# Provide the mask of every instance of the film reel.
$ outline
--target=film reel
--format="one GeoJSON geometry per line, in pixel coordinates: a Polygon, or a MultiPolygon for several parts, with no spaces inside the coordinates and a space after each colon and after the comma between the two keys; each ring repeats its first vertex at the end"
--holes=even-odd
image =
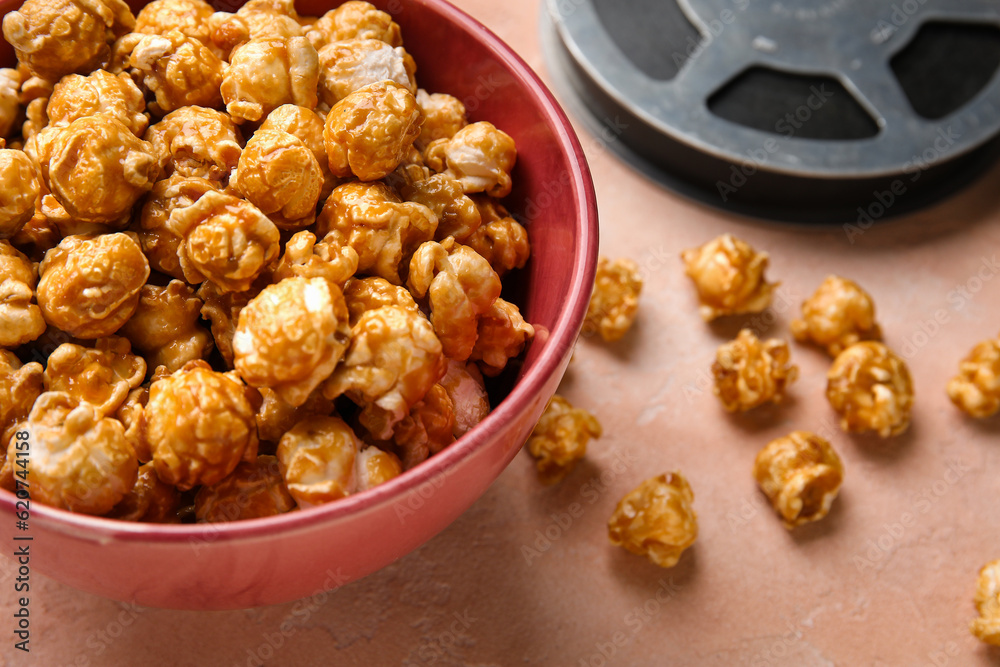
{"type": "Polygon", "coordinates": [[[918,208],[968,183],[1000,153],[1000,4],[997,0],[631,0],[548,0],[544,39],[549,63],[563,76],[593,118],[604,124],[643,169],[672,187],[708,203],[747,214],[781,220],[831,222],[858,220],[865,223],[918,208]]]}

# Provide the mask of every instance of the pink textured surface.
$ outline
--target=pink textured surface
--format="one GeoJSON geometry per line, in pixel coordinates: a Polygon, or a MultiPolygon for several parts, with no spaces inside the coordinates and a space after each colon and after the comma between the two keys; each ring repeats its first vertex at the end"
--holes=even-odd
{"type": "MultiPolygon", "coordinates": [[[[604,254],[633,256],[648,272],[636,329],[614,346],[582,341],[561,391],[572,401],[595,411],[606,429],[583,465],[555,489],[538,485],[529,456],[522,452],[479,502],[438,537],[388,568],[319,599],[239,612],[189,613],[136,608],[96,598],[35,575],[31,597],[33,661],[14,657],[10,648],[13,566],[0,559],[0,665],[286,666],[341,665],[602,665],[601,651],[611,654],[608,665],[761,666],[877,665],[998,667],[1000,652],[980,645],[968,633],[976,571],[986,561],[1000,557],[1000,421],[973,423],[953,409],[942,389],[969,347],[1000,330],[1000,283],[994,250],[1000,246],[1000,167],[955,198],[924,212],[874,228],[850,243],[842,230],[809,231],[743,221],[691,203],[652,185],[620,162],[580,128],[598,189],[604,254]],[[783,282],[769,334],[784,336],[797,304],[831,271],[853,278],[873,293],[888,344],[907,355],[918,391],[914,423],[909,434],[887,443],[838,433],[822,393],[828,360],[816,350],[793,346],[802,374],[787,405],[736,418],[724,415],[704,383],[716,346],[736,330],[704,326],[677,257],[678,252],[728,230],[772,254],[771,277],[783,282]],[[828,519],[789,534],[764,505],[749,473],[754,455],[767,440],[797,428],[828,430],[847,467],[845,485],[828,519]],[[673,570],[662,570],[607,544],[605,521],[619,498],[645,477],[671,468],[684,471],[695,491],[702,532],[697,543],[673,570]],[[523,551],[547,531],[555,539],[528,563],[523,551]],[[925,333],[937,313],[946,322],[925,333]]],[[[488,25],[544,74],[537,36],[538,0],[464,0],[458,4],[488,25]]]]}

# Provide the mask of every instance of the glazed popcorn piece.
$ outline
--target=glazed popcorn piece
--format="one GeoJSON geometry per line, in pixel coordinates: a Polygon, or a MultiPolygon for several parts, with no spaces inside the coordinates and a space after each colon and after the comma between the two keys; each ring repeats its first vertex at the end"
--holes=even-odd
{"type": "Polygon", "coordinates": [[[440,382],[454,404],[455,420],[453,430],[454,438],[459,438],[484,419],[489,414],[490,406],[482,375],[475,364],[448,360],[447,372],[440,382]]]}
{"type": "Polygon", "coordinates": [[[413,94],[405,87],[391,81],[380,81],[355,90],[334,105],[325,121],[324,136],[330,170],[336,176],[342,178],[354,176],[363,181],[374,181],[391,174],[403,160],[420,132],[422,117],[413,94]]]}
{"type": "Polygon", "coordinates": [[[420,135],[416,141],[417,147],[422,150],[435,140],[442,139],[450,139],[460,130],[467,125],[466,110],[464,105],[459,99],[447,94],[437,93],[429,94],[425,89],[418,89],[416,95],[416,100],[424,116],[424,122],[420,135]]]}
{"type": "Polygon", "coordinates": [[[18,10],[8,13],[3,20],[3,35],[14,48],[18,59],[33,76],[57,82],[64,75],[76,72],[87,73],[101,66],[109,58],[111,41],[133,29],[135,19],[124,0],[27,0],[18,10]]]}
{"type": "Polygon", "coordinates": [[[223,61],[203,42],[178,30],[171,30],[165,33],[143,35],[132,48],[129,64],[134,74],[155,97],[155,102],[150,102],[150,110],[158,116],[187,106],[217,107],[222,104],[222,96],[220,89],[225,71],[223,61]]]}
{"type": "Polygon", "coordinates": [[[407,416],[394,426],[393,441],[402,453],[402,467],[407,470],[425,460],[431,455],[439,452],[455,440],[454,432],[456,420],[455,406],[449,394],[441,384],[434,384],[421,401],[413,406],[407,416]]]}
{"type": "Polygon", "coordinates": [[[342,498],[356,490],[355,463],[361,444],[349,426],[338,417],[309,417],[299,423],[282,437],[277,450],[277,456],[287,489],[299,506],[304,508],[329,502],[342,498]]]}
{"type": "Polygon", "coordinates": [[[326,397],[332,399],[344,394],[363,407],[360,417],[361,422],[377,440],[388,440],[391,436],[393,427],[407,415],[412,407],[423,398],[445,373],[446,361],[441,345],[429,321],[418,312],[396,306],[384,306],[363,313],[353,328],[351,342],[342,362],[324,386],[323,391],[326,397]]]}
{"type": "Polygon", "coordinates": [[[699,311],[706,322],[721,316],[761,312],[770,304],[773,291],[777,284],[767,282],[763,275],[769,260],[768,253],[759,253],[747,244],[729,234],[725,234],[698,248],[687,250],[682,253],[686,273],[694,283],[701,304],[699,311]]]}
{"type": "Polygon", "coordinates": [[[66,126],[79,119],[97,115],[116,119],[138,137],[142,136],[149,124],[149,119],[145,111],[145,100],[142,93],[131,78],[125,74],[116,75],[104,70],[97,70],[85,76],[71,74],[61,79],[54,87],[45,110],[49,123],[54,127],[66,126]]]}
{"type": "Polygon", "coordinates": [[[221,86],[221,93],[229,113],[236,122],[261,120],[276,108],[289,103],[313,109],[317,104],[317,89],[319,77],[318,55],[313,47],[305,37],[257,37],[234,48],[230,57],[230,65],[221,86]]]}
{"type": "Polygon", "coordinates": [[[464,242],[488,261],[501,278],[509,271],[523,268],[530,257],[530,246],[527,230],[508,213],[504,207],[485,195],[475,195],[475,201],[481,215],[482,225],[464,242]]]}
{"type": "MultiPolygon", "coordinates": [[[[78,402],[75,398],[61,392],[46,392],[37,399],[25,424],[30,436],[31,455],[28,464],[32,500],[74,512],[96,515],[106,514],[125,496],[135,483],[138,465],[132,448],[126,441],[122,425],[115,419],[104,417],[90,404],[78,402]]],[[[16,439],[8,446],[8,461],[15,458],[16,439]]]]}
{"type": "Polygon", "coordinates": [[[382,278],[374,277],[351,279],[345,287],[344,294],[349,313],[350,323],[353,328],[363,313],[385,306],[399,306],[416,314],[420,314],[419,308],[409,291],[403,287],[393,284],[382,278]]]}
{"type": "Polygon", "coordinates": [[[329,11],[312,24],[306,34],[318,51],[330,43],[354,39],[373,39],[380,40],[393,47],[402,46],[401,30],[390,15],[379,10],[368,2],[350,0],[329,11]]]}
{"type": "Polygon", "coordinates": [[[13,425],[27,417],[35,401],[43,390],[43,367],[38,362],[31,362],[23,365],[14,353],[0,349],[0,436],[13,425]]]}
{"type": "Polygon", "coordinates": [[[315,235],[307,231],[299,231],[285,245],[285,252],[273,274],[273,282],[279,282],[289,277],[322,278],[342,289],[345,284],[356,272],[358,264],[358,256],[352,247],[340,242],[334,234],[329,235],[322,241],[317,243],[315,235]]]}
{"type": "Polygon", "coordinates": [[[38,304],[47,323],[77,338],[89,340],[113,335],[134,313],[140,297],[140,290],[150,275],[149,265],[138,243],[126,233],[113,233],[94,237],[70,236],[63,239],[57,247],[48,252],[39,267],[40,279],[37,290],[38,304]]]}
{"type": "Polygon", "coordinates": [[[442,243],[430,241],[421,245],[411,259],[407,286],[417,298],[427,297],[431,312],[430,319],[446,356],[463,362],[470,357],[477,340],[479,320],[499,297],[501,286],[500,280],[487,261],[470,248],[455,243],[453,239],[447,239],[442,243]]]}
{"type": "Polygon", "coordinates": [[[234,14],[219,11],[209,17],[208,24],[213,44],[230,60],[234,48],[252,39],[276,37],[284,39],[303,36],[303,30],[292,0],[249,0],[234,14]]]}
{"type": "Polygon", "coordinates": [[[560,482],[575,466],[577,462],[585,456],[588,442],[592,438],[601,438],[602,428],[597,418],[585,410],[573,407],[566,399],[555,394],[548,403],[544,412],[532,432],[527,442],[528,451],[536,460],[536,465],[539,478],[544,484],[554,484],[560,482]]]}
{"type": "Polygon", "coordinates": [[[169,113],[148,129],[145,139],[152,144],[164,177],[177,173],[182,176],[203,178],[218,184],[225,184],[236,167],[242,152],[240,131],[225,113],[202,107],[190,106],[169,113]]]}
{"type": "Polygon", "coordinates": [[[356,491],[360,492],[372,488],[388,481],[400,475],[403,469],[400,461],[394,454],[382,450],[377,447],[369,446],[358,454],[355,459],[355,469],[356,491]]]}
{"type": "Polygon", "coordinates": [[[214,371],[204,361],[193,361],[175,373],[156,381],[150,386],[149,399],[141,415],[141,434],[151,453],[159,478],[185,491],[199,485],[211,485],[219,482],[231,473],[241,460],[252,461],[256,458],[258,443],[255,420],[256,411],[248,398],[243,385],[231,376],[214,371]]]}
{"type": "Polygon", "coordinates": [[[635,554],[645,556],[652,562],[661,567],[672,567],[677,564],[683,552],[695,542],[698,534],[697,516],[692,506],[694,495],[688,482],[680,472],[672,472],[648,479],[624,497],[618,504],[608,523],[610,541],[635,554]]]}
{"type": "Polygon", "coordinates": [[[49,357],[43,377],[45,391],[64,393],[80,403],[91,404],[99,417],[113,416],[133,389],[137,388],[145,377],[147,366],[144,359],[131,353],[131,345],[127,339],[115,336],[96,340],[93,348],[69,343],[65,343],[56,348],[49,357]]]}
{"type": "Polygon", "coordinates": [[[37,134],[49,124],[47,109],[49,99],[47,96],[38,99],[34,99],[28,103],[24,110],[24,121],[21,126],[22,134],[25,145],[25,151],[29,156],[33,154],[37,156],[37,152],[34,147],[32,140],[37,134]]]}
{"type": "Polygon", "coordinates": [[[142,8],[136,16],[133,32],[152,35],[164,35],[169,32],[175,30],[206,45],[211,44],[208,22],[214,11],[210,4],[201,0],[154,0],[142,8]]]}
{"type": "Polygon", "coordinates": [[[786,528],[790,530],[801,524],[821,519],[827,515],[842,483],[844,470],[841,459],[828,441],[812,433],[804,431],[797,431],[772,441],[759,452],[755,460],[753,471],[754,478],[782,520],[786,528]]]}
{"type": "Polygon", "coordinates": [[[791,321],[791,329],[794,336],[799,342],[810,342],[826,349],[829,354],[834,357],[851,345],[863,340],[881,340],[881,330],[875,319],[875,306],[870,296],[854,282],[834,275],[827,277],[814,294],[802,304],[802,318],[791,321]]]}
{"type": "Polygon", "coordinates": [[[985,564],[979,573],[974,602],[980,617],[974,620],[970,625],[971,633],[985,643],[1000,647],[1000,559],[985,564]]]}
{"type": "Polygon", "coordinates": [[[713,391],[728,412],[742,412],[758,407],[768,402],[779,403],[783,400],[787,387],[798,378],[798,368],[790,363],[790,351],[787,343],[776,339],[761,341],[748,329],[742,329],[734,341],[721,345],[712,366],[714,381],[713,391]]]}
{"type": "Polygon", "coordinates": [[[40,198],[35,201],[35,213],[32,217],[9,241],[18,248],[35,263],[42,260],[47,252],[56,246],[62,238],[62,234],[57,226],[46,218],[41,211],[41,202],[40,198]]]}
{"type": "Polygon", "coordinates": [[[841,416],[840,425],[847,432],[876,431],[881,437],[885,438],[903,433],[909,425],[913,398],[913,386],[909,371],[904,361],[879,342],[869,341],[855,344],[838,355],[828,373],[827,397],[832,407],[841,416]]]}
{"type": "Polygon", "coordinates": [[[41,192],[35,169],[29,157],[22,151],[0,148],[0,212],[0,239],[9,239],[15,236],[35,214],[37,202],[41,192]]]}
{"type": "Polygon", "coordinates": [[[0,348],[6,347],[13,348],[38,338],[46,330],[46,324],[39,306],[34,303],[37,278],[36,269],[29,259],[6,241],[0,241],[0,348]]]}
{"type": "Polygon", "coordinates": [[[257,457],[254,462],[241,462],[230,475],[218,483],[201,487],[195,498],[195,515],[199,523],[215,523],[273,516],[294,510],[295,502],[285,486],[277,458],[265,455],[257,457]]]}
{"type": "Polygon", "coordinates": [[[179,523],[178,512],[182,498],[176,488],[161,481],[156,475],[155,467],[151,462],[139,466],[135,483],[130,491],[105,516],[110,518],[128,521],[155,523],[179,523]]]}
{"type": "Polygon", "coordinates": [[[416,67],[412,58],[401,46],[393,47],[379,39],[350,39],[331,43],[323,47],[318,54],[321,73],[319,93],[322,101],[331,107],[351,93],[368,85],[384,81],[392,81],[406,88],[412,93],[417,93],[414,81],[416,67]]]}
{"type": "Polygon", "coordinates": [[[180,264],[178,248],[184,239],[168,229],[167,223],[174,209],[189,207],[206,193],[217,189],[216,184],[203,178],[187,177],[175,172],[169,178],[156,182],[146,199],[142,209],[130,228],[138,237],[143,251],[153,269],[177,279],[184,279],[184,274],[180,264]]]}
{"type": "Polygon", "coordinates": [[[479,211],[473,200],[465,195],[460,182],[444,174],[436,174],[423,179],[404,184],[400,189],[400,194],[405,200],[423,205],[429,208],[438,217],[438,225],[435,235],[435,240],[443,240],[450,236],[462,244],[479,229],[482,221],[479,211]]]}
{"type": "Polygon", "coordinates": [[[328,416],[334,413],[334,405],[332,401],[323,397],[319,391],[312,393],[301,406],[293,406],[281,399],[274,390],[265,387],[259,390],[263,400],[256,416],[258,435],[261,442],[276,446],[283,435],[298,423],[308,417],[315,416],[328,416]]]}
{"type": "Polygon", "coordinates": [[[506,367],[509,360],[521,354],[526,344],[534,335],[534,328],[523,319],[517,306],[498,297],[492,305],[479,319],[477,337],[470,359],[478,362],[483,374],[492,377],[499,375],[506,367]]]}
{"type": "Polygon", "coordinates": [[[22,75],[15,69],[3,67],[0,71],[0,138],[9,138],[21,116],[21,106],[19,94],[22,83],[22,75]]]}
{"type": "Polygon", "coordinates": [[[291,104],[287,104],[279,107],[270,113],[257,131],[274,130],[286,132],[293,135],[303,142],[314,155],[320,167],[324,177],[324,182],[320,199],[325,200],[333,189],[339,182],[330,171],[323,134],[324,128],[324,120],[313,110],[291,104]]]}
{"type": "Polygon", "coordinates": [[[195,294],[193,289],[182,281],[172,280],[167,286],[145,285],[140,291],[140,299],[135,313],[117,333],[131,340],[132,346],[143,354],[152,369],[163,365],[169,374],[191,361],[206,358],[213,348],[212,336],[200,323],[200,315],[203,303],[195,294]]]}
{"type": "Polygon", "coordinates": [[[254,281],[279,254],[279,232],[271,220],[252,204],[234,196],[215,191],[206,193],[189,207],[174,209],[167,223],[167,229],[184,240],[178,247],[180,266],[188,283],[197,284],[210,279],[220,290],[239,292],[248,290],[254,281]]]}
{"type": "Polygon", "coordinates": [[[630,259],[620,258],[612,261],[602,256],[598,264],[594,289],[589,303],[584,325],[590,330],[598,332],[606,342],[618,341],[631,328],[638,310],[638,300],[643,284],[638,265],[630,259]]]}
{"type": "Polygon", "coordinates": [[[235,190],[258,208],[282,229],[299,229],[312,224],[315,220],[317,206],[324,183],[324,174],[312,151],[299,139],[290,133],[276,130],[258,130],[248,141],[241,155],[233,183],[235,190]]]}
{"type": "Polygon", "coordinates": [[[122,227],[127,225],[133,206],[140,197],[150,190],[159,176],[160,170],[153,145],[136,137],[128,128],[115,118],[98,115],[78,119],[63,127],[48,127],[36,136],[41,177],[51,196],[43,197],[43,209],[48,217],[71,218],[82,222],[103,223],[122,227]]]}
{"type": "Polygon", "coordinates": [[[436,172],[442,172],[460,181],[466,194],[484,192],[493,197],[502,198],[510,193],[512,185],[510,173],[515,164],[517,153],[514,139],[488,122],[480,121],[463,127],[449,139],[438,139],[429,144],[424,152],[427,165],[436,172]]]}
{"type": "Polygon", "coordinates": [[[409,258],[420,244],[433,238],[437,225],[437,219],[433,212],[425,206],[409,202],[402,202],[385,183],[365,183],[351,182],[335,187],[317,219],[316,234],[325,236],[336,231],[343,240],[355,250],[358,256],[357,271],[362,274],[374,274],[394,284],[401,284],[399,272],[401,266],[408,266],[409,258]]]}
{"type": "MultiPolygon", "coordinates": [[[[126,396],[125,400],[113,416],[124,426],[126,440],[132,447],[139,462],[144,463],[151,461],[152,457],[148,445],[143,439],[140,432],[142,411],[148,400],[148,386],[142,385],[134,389],[126,396]]],[[[155,370],[150,382],[154,382],[168,374],[165,368],[161,367],[155,370]]]]}
{"type": "Polygon", "coordinates": [[[990,417],[1000,411],[1000,339],[989,339],[977,344],[959,366],[959,373],[947,384],[947,392],[952,402],[968,415],[978,418],[990,417]]]}
{"type": "Polygon", "coordinates": [[[259,291],[253,289],[243,292],[224,292],[214,284],[206,281],[199,288],[196,294],[203,302],[201,313],[202,317],[210,321],[210,327],[216,346],[229,368],[233,368],[233,353],[232,342],[236,329],[240,312],[259,291]]]}
{"type": "Polygon", "coordinates": [[[351,335],[346,304],[339,288],[324,279],[292,277],[266,287],[240,312],[237,330],[232,342],[235,368],[250,386],[271,388],[284,401],[293,406],[301,406],[317,386],[328,378],[343,355],[351,335]]]}

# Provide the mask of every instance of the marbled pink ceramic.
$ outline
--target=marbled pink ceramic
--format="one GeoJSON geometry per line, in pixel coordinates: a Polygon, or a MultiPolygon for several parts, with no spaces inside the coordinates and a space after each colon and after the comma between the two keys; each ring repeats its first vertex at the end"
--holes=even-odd
{"type": "MultiPolygon", "coordinates": [[[[594,276],[598,244],[597,210],[590,175],[577,137],[553,97],[525,63],[485,27],[442,0],[374,0],[374,4],[392,13],[402,27],[406,49],[417,59],[419,84],[428,90],[452,93],[465,102],[471,120],[488,120],[514,137],[520,150],[509,208],[528,218],[533,258],[523,273],[519,301],[526,319],[538,330],[514,389],[480,425],[440,454],[382,486],[329,505],[272,518],[219,525],[168,526],[127,523],[77,515],[36,504],[31,505],[32,569],[77,588],[111,598],[151,606],[187,609],[227,609],[273,604],[308,596],[360,578],[405,555],[446,527],[480,496],[516,454],[565,371],[585,313],[594,276]]],[[[0,490],[0,521],[7,544],[15,525],[13,494],[0,490]]],[[[302,14],[321,14],[338,2],[302,1],[297,6],[302,14]]],[[[5,45],[0,60],[4,67],[13,64],[12,51],[5,45]]],[[[21,2],[0,2],[4,14],[21,2]]]]}

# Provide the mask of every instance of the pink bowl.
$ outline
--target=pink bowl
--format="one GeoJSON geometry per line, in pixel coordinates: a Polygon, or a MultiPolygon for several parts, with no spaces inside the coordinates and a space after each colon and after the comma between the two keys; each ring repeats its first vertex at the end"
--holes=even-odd
{"type": "MultiPolygon", "coordinates": [[[[231,609],[279,603],[322,592],[364,576],[407,554],[448,526],[485,491],[517,453],[564,373],[586,310],[596,267],[598,230],[595,196],[585,157],[568,120],[538,77],[506,44],[479,23],[443,0],[373,0],[374,4],[393,15],[402,28],[406,47],[419,65],[418,78],[423,88],[453,94],[465,102],[471,120],[488,120],[514,137],[520,149],[508,208],[528,220],[534,255],[516,288],[524,316],[538,330],[513,389],[481,424],[441,453],[386,484],[329,505],[270,518],[215,525],[167,525],[135,524],[79,515],[32,503],[29,532],[32,569],[79,589],[118,600],[159,607],[183,609],[231,609]]],[[[0,520],[9,539],[15,528],[15,497],[0,490],[0,520]]],[[[299,12],[318,16],[340,2],[304,1],[299,2],[299,12]]],[[[1,66],[13,66],[13,51],[3,42],[1,66]]],[[[0,0],[4,15],[22,3],[0,0]]],[[[241,3],[224,1],[218,7],[232,11],[241,3]]]]}

